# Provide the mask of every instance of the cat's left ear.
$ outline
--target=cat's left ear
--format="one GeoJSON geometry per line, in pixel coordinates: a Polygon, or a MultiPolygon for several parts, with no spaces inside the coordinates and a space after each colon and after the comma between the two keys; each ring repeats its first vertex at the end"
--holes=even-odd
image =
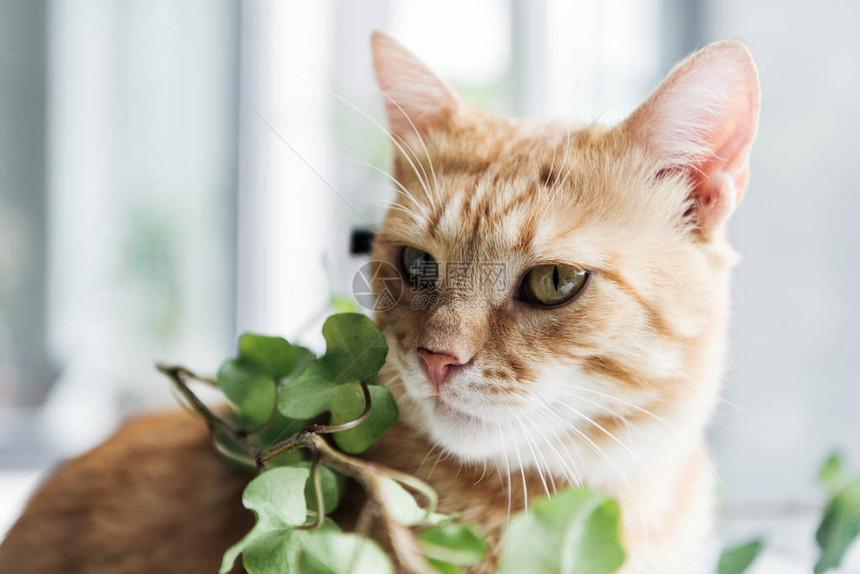
{"type": "Polygon", "coordinates": [[[749,153],[757,131],[760,97],[758,74],[751,55],[742,42],[726,41],[710,45],[680,63],[644,104],[637,109],[622,125],[666,169],[679,169],[687,172],[693,185],[692,199],[698,228],[706,236],[728,218],[740,201],[746,189],[749,173],[749,153]]]}
{"type": "Polygon", "coordinates": [[[374,66],[380,88],[385,96],[385,105],[391,132],[403,139],[410,139],[417,130],[422,135],[432,129],[444,128],[448,121],[455,115],[462,105],[462,101],[449,85],[432,72],[425,64],[395,40],[386,34],[375,31],[371,40],[374,66]]]}

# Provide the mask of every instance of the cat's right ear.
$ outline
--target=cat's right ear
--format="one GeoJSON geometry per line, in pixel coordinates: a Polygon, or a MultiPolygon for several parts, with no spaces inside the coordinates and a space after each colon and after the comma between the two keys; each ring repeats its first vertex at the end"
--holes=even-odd
{"type": "Polygon", "coordinates": [[[755,65],[748,50],[740,42],[728,41],[713,44],[694,54],[679,64],[644,104],[625,121],[624,127],[659,163],[662,169],[686,172],[691,184],[691,207],[698,228],[706,237],[726,220],[743,197],[749,174],[749,153],[756,135],[760,103],[759,82],[755,65]]]}
{"type": "Polygon", "coordinates": [[[430,130],[444,128],[462,105],[462,101],[450,86],[433,73],[428,67],[394,39],[383,33],[376,31],[371,37],[374,66],[380,88],[384,95],[389,127],[392,133],[404,139],[408,139],[417,131],[422,135],[430,130]]]}

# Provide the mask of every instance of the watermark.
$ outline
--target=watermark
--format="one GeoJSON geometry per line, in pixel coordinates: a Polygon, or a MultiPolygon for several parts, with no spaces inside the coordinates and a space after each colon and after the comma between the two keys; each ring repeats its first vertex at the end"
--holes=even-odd
{"type": "Polygon", "coordinates": [[[359,305],[364,308],[371,311],[386,311],[394,307],[401,299],[403,292],[403,283],[399,272],[394,266],[384,261],[371,261],[361,266],[354,276],[352,285],[353,293],[359,305]],[[373,291],[374,282],[380,285],[378,292],[373,291]]]}
{"type": "Polygon", "coordinates": [[[353,293],[360,307],[373,311],[387,311],[400,303],[405,291],[410,295],[409,306],[415,310],[437,307],[448,306],[456,309],[487,308],[491,304],[487,298],[470,298],[461,296],[469,293],[506,292],[508,288],[505,263],[499,262],[446,262],[443,266],[433,260],[416,260],[403,275],[394,265],[383,261],[370,261],[359,268],[353,279],[353,293]],[[438,287],[441,279],[444,283],[444,294],[440,293],[438,287]],[[439,270],[444,269],[444,277],[439,270]],[[372,289],[375,284],[378,290],[372,289]]]}

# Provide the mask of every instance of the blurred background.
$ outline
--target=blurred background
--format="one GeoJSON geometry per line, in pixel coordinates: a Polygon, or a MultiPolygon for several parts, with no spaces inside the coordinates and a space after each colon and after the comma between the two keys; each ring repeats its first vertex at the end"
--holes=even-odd
{"type": "Polygon", "coordinates": [[[156,360],[178,362],[207,373],[232,352],[236,335],[246,329],[281,335],[318,347],[318,328],[334,296],[349,295],[351,278],[364,259],[349,254],[350,230],[378,225],[391,192],[379,170],[388,168],[389,146],[381,128],[382,108],[370,64],[369,33],[380,28],[397,37],[473,102],[502,113],[615,122],[631,111],[679,58],[712,41],[733,37],[747,42],[760,68],[763,98],[759,136],[753,151],[751,187],[732,223],[733,242],[744,256],[734,280],[733,352],[722,404],[710,434],[726,506],[722,533],[728,542],[756,533],[768,536],[770,551],[756,572],[807,572],[814,556],[812,537],[821,497],[814,477],[829,452],[840,448],[860,471],[860,382],[856,381],[860,305],[854,289],[860,267],[856,214],[860,208],[860,127],[858,70],[860,3],[852,1],[676,0],[391,0],[339,1],[139,0],[0,0],[0,537],[47,468],[100,442],[130,413],[173,405],[167,383],[152,367],[156,360]]]}

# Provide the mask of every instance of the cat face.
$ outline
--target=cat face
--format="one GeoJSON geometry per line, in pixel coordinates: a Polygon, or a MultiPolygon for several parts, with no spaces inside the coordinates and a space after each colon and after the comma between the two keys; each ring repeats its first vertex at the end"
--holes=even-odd
{"type": "Polygon", "coordinates": [[[400,190],[376,238],[372,259],[392,272],[378,275],[373,287],[379,294],[396,281],[400,300],[375,316],[390,345],[388,379],[406,419],[446,450],[468,461],[496,460],[574,472],[565,460],[617,440],[618,434],[668,421],[702,427],[713,403],[722,360],[727,271],[734,257],[723,237],[724,222],[743,193],[747,176],[747,156],[755,131],[758,109],[758,83],[747,50],[737,43],[718,44],[685,61],[638,111],[616,128],[500,118],[469,107],[423,65],[390,38],[378,34],[373,38],[376,70],[386,101],[395,150],[394,175],[400,190]]]}

